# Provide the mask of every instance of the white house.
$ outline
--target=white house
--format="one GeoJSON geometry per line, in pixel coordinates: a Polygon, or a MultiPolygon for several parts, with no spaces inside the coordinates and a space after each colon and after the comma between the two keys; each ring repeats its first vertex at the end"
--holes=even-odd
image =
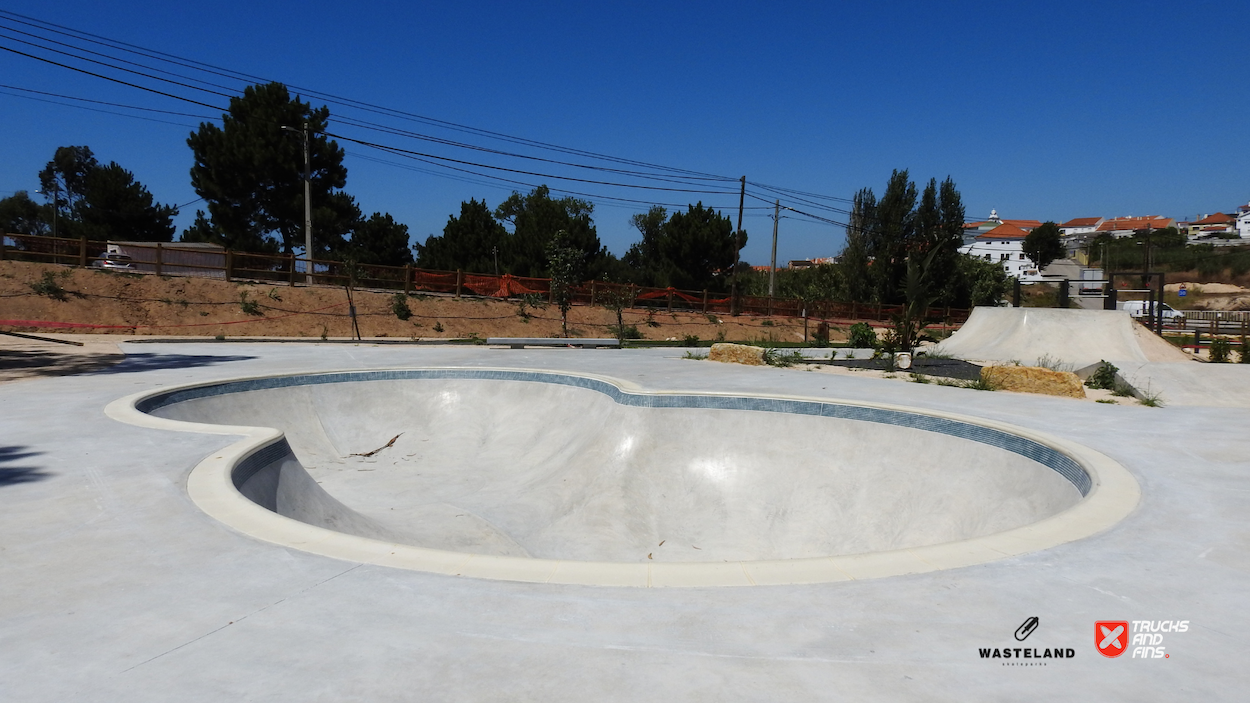
{"type": "Polygon", "coordinates": [[[1098,225],[1095,230],[1099,235],[1107,233],[1116,238],[1132,237],[1140,232],[1164,229],[1176,225],[1176,220],[1161,216],[1128,216],[1108,219],[1098,225]]]}
{"type": "Polygon", "coordinates": [[[1058,226],[1063,237],[1093,233],[1104,221],[1104,218],[1100,217],[1087,217],[1083,218],[1074,218],[1058,226]]]}
{"type": "Polygon", "coordinates": [[[1190,240],[1220,238],[1237,233],[1237,217],[1233,215],[1227,215],[1223,213],[1216,213],[1211,215],[1205,215],[1196,221],[1185,223],[1180,223],[1182,230],[1186,232],[1190,240]]]}
{"type": "Polygon", "coordinates": [[[1240,237],[1246,239],[1250,239],[1250,204],[1237,207],[1236,225],[1237,231],[1240,237]]]}
{"type": "Polygon", "coordinates": [[[1025,229],[1009,222],[1004,222],[994,228],[977,235],[971,242],[961,247],[959,251],[964,254],[1001,264],[1008,275],[1024,282],[1044,281],[1040,273],[1031,261],[1024,255],[1023,248],[1024,240],[1028,233],[1025,229]]]}

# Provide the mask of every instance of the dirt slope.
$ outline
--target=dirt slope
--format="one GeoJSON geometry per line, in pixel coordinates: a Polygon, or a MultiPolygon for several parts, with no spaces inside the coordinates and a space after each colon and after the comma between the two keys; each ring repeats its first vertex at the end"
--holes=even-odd
{"type": "MultiPolygon", "coordinates": [[[[188,278],[118,273],[45,264],[0,261],[0,320],[41,322],[45,324],[7,324],[2,326],[13,331],[215,336],[352,337],[346,292],[342,288],[240,283],[203,278],[188,278]],[[45,282],[46,273],[63,292],[62,299],[34,290],[45,282]],[[50,325],[46,322],[98,325],[105,327],[70,327],[50,325]]],[[[392,309],[393,292],[356,291],[356,304],[360,331],[363,337],[446,338],[505,336],[560,337],[559,310],[553,307],[526,311],[530,318],[523,317],[517,301],[435,295],[412,295],[406,300],[413,316],[406,321],[398,319],[392,309]]],[[[625,325],[635,325],[645,339],[680,339],[690,334],[706,340],[802,341],[802,319],[716,316],[637,309],[625,311],[625,325]]],[[[577,305],[570,313],[570,334],[583,337],[611,336],[608,327],[615,324],[614,313],[602,308],[577,305]]],[[[844,338],[835,330],[834,339],[844,338]]]]}

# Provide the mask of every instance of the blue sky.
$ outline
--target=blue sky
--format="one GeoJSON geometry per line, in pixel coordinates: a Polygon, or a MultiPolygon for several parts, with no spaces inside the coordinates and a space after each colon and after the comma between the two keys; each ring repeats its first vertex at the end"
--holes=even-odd
{"type": "MultiPolygon", "coordinates": [[[[1243,5],[1230,3],[658,3],[430,3],[222,2],[202,4],[62,0],[56,3],[7,2],[8,11],[217,66],[464,125],[618,157],[846,198],[865,185],[880,191],[893,168],[908,168],[915,179],[954,177],[972,219],[996,208],[1003,217],[1064,220],[1072,217],[1161,214],[1184,219],[1250,201],[1248,66],[1243,5]]],[[[184,142],[197,119],[155,115],[171,125],[32,101],[0,91],[0,197],[38,187],[36,174],[59,145],[88,144],[102,161],[114,160],[135,173],[162,202],[181,205],[197,198],[188,181],[192,155],[184,142]]],[[[472,196],[497,205],[515,187],[475,177],[470,183],[365,160],[371,150],[347,144],[350,191],[366,212],[389,211],[423,242],[472,196]]],[[[207,115],[213,112],[0,51],[0,84],[90,99],[207,115]]],[[[843,228],[790,213],[780,224],[779,260],[832,255],[843,246],[843,228]]],[[[619,255],[637,238],[627,219],[647,206],[601,200],[595,209],[600,238],[619,255]]],[[[702,199],[736,218],[737,195],[699,195],[563,183],[563,188],[672,204],[702,199]]],[[[752,209],[744,220],[751,237],[743,259],[766,264],[772,225],[765,209],[752,209]]],[[[339,126],[340,133],[466,160],[482,160],[482,154],[339,126]]],[[[393,120],[387,124],[549,158],[569,156],[393,120]]],[[[843,222],[842,214],[783,199],[795,208],[843,222]]],[[[10,32],[0,31],[0,45],[30,52],[10,32]]],[[[179,216],[180,229],[194,218],[194,203],[179,216]]],[[[747,206],[765,208],[765,201],[748,197],[747,206]]],[[[550,173],[532,161],[519,168],[550,173]]],[[[556,180],[512,176],[557,186],[556,180]]]]}

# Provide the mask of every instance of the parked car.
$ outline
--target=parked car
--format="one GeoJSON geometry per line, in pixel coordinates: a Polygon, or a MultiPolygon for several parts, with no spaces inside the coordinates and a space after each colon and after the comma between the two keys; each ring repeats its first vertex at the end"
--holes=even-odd
{"type": "MultiPolygon", "coordinates": [[[[1132,317],[1141,319],[1152,318],[1154,311],[1150,303],[1143,301],[1127,301],[1119,304],[1119,308],[1129,313],[1132,317]]],[[[1163,302],[1161,311],[1164,324],[1183,325],[1185,321],[1184,313],[1173,308],[1163,302]]]]}
{"type": "Polygon", "coordinates": [[[92,267],[99,268],[117,270],[134,270],[133,259],[127,255],[114,252],[106,252],[92,262],[92,267]]]}

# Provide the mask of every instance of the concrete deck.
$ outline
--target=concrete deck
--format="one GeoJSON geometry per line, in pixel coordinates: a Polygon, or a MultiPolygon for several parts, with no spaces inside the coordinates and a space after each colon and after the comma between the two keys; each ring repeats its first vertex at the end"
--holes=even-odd
{"type": "MultiPolygon", "coordinates": [[[[1250,570],[1250,408],[1235,395],[1163,408],[1100,405],[1064,399],[680,360],[681,350],[518,350],[513,349],[217,344],[121,345],[144,355],[92,373],[0,385],[0,693],[3,700],[180,700],[827,700],[1241,700],[1250,678],[1242,662],[1250,616],[1244,602],[1250,570]],[[614,376],[645,389],[842,398],[959,413],[1055,434],[1108,455],[1132,471],[1143,491],[1140,506],[1117,526],[1081,541],[981,565],[914,575],[813,585],[730,588],[639,589],[519,583],[444,576],[343,561],[256,541],[208,517],[190,501],[185,484],[192,467],[231,441],[229,437],[174,433],[116,423],[103,414],[104,405],[124,395],[174,384],[297,371],[444,366],[532,368],[614,376]],[[1094,623],[1105,620],[1187,620],[1188,631],[1162,635],[1167,659],[1104,658],[1095,650],[1094,623]],[[981,659],[979,648],[1072,648],[1073,659],[981,659]],[[1011,635],[1030,616],[1040,620],[1036,631],[1022,644],[1011,635]]],[[[1178,363],[1169,382],[1194,387],[1232,382],[1206,377],[1250,370],[1178,363]]]]}

